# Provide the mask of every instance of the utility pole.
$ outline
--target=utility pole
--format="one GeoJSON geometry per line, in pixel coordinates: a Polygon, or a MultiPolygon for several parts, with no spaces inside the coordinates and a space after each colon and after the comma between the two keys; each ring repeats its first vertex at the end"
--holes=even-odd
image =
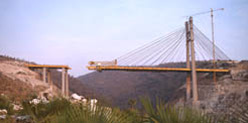
{"type": "MultiPolygon", "coordinates": [[[[214,10],[211,8],[211,22],[212,32],[212,36],[213,50],[213,65],[214,69],[216,69],[216,65],[215,54],[215,47],[214,32],[214,23],[213,16],[213,12],[219,10],[224,10],[224,8],[222,8],[214,10]]],[[[217,84],[216,73],[215,71],[213,74],[213,79],[215,84],[217,84]]]]}
{"type": "Polygon", "coordinates": [[[190,30],[190,35],[191,51],[191,69],[193,88],[193,104],[197,102],[198,100],[198,94],[197,79],[196,69],[195,58],[195,54],[194,43],[194,39],[193,24],[193,18],[191,17],[189,18],[190,30]]]}

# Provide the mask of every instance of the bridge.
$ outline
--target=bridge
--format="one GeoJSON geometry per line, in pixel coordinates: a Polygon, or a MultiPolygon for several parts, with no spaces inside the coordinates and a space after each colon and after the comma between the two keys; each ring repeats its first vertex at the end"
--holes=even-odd
{"type": "Polygon", "coordinates": [[[42,75],[43,81],[44,83],[48,83],[51,88],[52,86],[52,91],[53,89],[53,82],[51,80],[51,71],[49,70],[54,69],[62,69],[62,76],[61,81],[62,79],[61,86],[61,95],[67,98],[69,97],[69,83],[68,70],[72,69],[69,66],[65,65],[48,65],[32,64],[25,64],[25,66],[31,69],[42,69],[42,75]]]}
{"type": "MultiPolygon", "coordinates": [[[[108,70],[115,71],[113,70],[124,71],[148,71],[157,72],[155,71],[160,72],[170,72],[168,71],[174,72],[172,71],[177,72],[189,72],[192,70],[189,68],[175,68],[159,67],[143,67],[127,66],[88,66],[88,69],[91,70],[96,70],[100,71],[104,70],[104,71],[108,70]]],[[[195,70],[198,72],[223,72],[221,73],[225,72],[229,72],[229,70],[227,69],[199,69],[199,68],[195,70]]]]}
{"type": "Polygon", "coordinates": [[[111,61],[90,61],[87,67],[89,70],[106,71],[141,71],[164,72],[187,72],[186,85],[186,99],[189,100],[193,96],[193,104],[198,101],[197,72],[204,72],[213,73],[213,77],[215,83],[216,81],[215,74],[218,72],[224,73],[229,71],[229,69],[216,69],[215,60],[230,60],[230,58],[206,36],[193,24],[193,19],[191,16],[188,21],[185,22],[185,27],[180,28],[147,44],[144,45],[126,54],[111,61]],[[208,61],[213,60],[213,68],[209,69],[203,68],[196,68],[196,61],[208,61]],[[177,68],[161,67],[161,65],[168,63],[172,63],[175,62],[186,62],[186,68],[177,68]],[[193,91],[193,95],[191,96],[191,90],[193,91]]]}

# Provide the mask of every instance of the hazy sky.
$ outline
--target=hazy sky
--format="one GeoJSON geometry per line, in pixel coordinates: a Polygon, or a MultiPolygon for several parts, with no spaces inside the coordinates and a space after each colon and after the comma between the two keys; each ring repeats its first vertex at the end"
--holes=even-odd
{"type": "MultiPolygon", "coordinates": [[[[230,58],[235,60],[248,59],[248,0],[170,0],[99,0],[16,0],[0,0],[0,54],[13,56],[41,64],[66,64],[72,67],[71,74],[76,76],[88,73],[86,66],[90,60],[111,60],[126,53],[131,50],[156,38],[183,26],[186,19],[184,16],[204,11],[208,11],[211,8],[225,8],[225,11],[219,11],[215,13],[215,19],[216,41],[219,46],[230,58]]],[[[194,23],[209,37],[211,36],[210,27],[210,15],[207,14],[194,17],[194,23]]]]}

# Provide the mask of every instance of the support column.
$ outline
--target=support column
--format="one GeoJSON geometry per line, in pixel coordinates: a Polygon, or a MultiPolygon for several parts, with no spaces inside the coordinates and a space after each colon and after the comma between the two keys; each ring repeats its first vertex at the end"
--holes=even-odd
{"type": "Polygon", "coordinates": [[[53,92],[53,86],[51,78],[51,72],[48,68],[48,73],[47,77],[49,86],[53,92]]]}
{"type": "Polygon", "coordinates": [[[193,25],[193,20],[191,16],[189,20],[190,27],[190,31],[191,47],[191,65],[192,69],[191,70],[192,74],[193,92],[193,102],[194,104],[197,100],[198,102],[198,94],[197,79],[196,71],[195,56],[194,42],[194,38],[193,25]]]}
{"type": "Polygon", "coordinates": [[[65,68],[62,68],[62,89],[61,87],[62,92],[62,96],[65,96],[65,68]]]}
{"type": "MultiPolygon", "coordinates": [[[[190,54],[189,47],[189,40],[190,42],[189,33],[190,35],[189,30],[189,26],[188,22],[185,22],[185,27],[186,31],[185,36],[186,34],[186,68],[189,68],[190,70],[190,57],[189,52],[190,54]]],[[[191,82],[190,76],[191,76],[190,72],[187,72],[186,79],[186,100],[189,100],[191,97],[191,84],[190,80],[191,82]]]]}
{"type": "Polygon", "coordinates": [[[43,82],[47,83],[46,82],[47,74],[47,68],[43,67],[43,82]]]}
{"type": "Polygon", "coordinates": [[[47,71],[47,81],[50,86],[51,84],[51,73],[49,69],[47,71]]]}
{"type": "Polygon", "coordinates": [[[68,70],[66,68],[65,75],[65,79],[66,77],[65,81],[66,85],[65,83],[65,91],[66,89],[65,94],[68,99],[69,95],[69,81],[68,70]]]}

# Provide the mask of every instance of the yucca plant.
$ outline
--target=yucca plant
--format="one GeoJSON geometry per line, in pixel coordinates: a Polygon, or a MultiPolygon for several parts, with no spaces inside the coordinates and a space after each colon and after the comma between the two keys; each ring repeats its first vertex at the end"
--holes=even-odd
{"type": "Polygon", "coordinates": [[[70,108],[68,108],[62,112],[56,114],[48,117],[45,122],[60,123],[102,123],[131,123],[133,119],[132,117],[116,108],[114,109],[109,108],[100,106],[96,106],[93,111],[89,106],[78,105],[74,104],[75,105],[71,105],[70,108]]]}
{"type": "Polygon", "coordinates": [[[123,112],[129,116],[131,119],[132,117],[132,121],[129,123],[142,123],[143,119],[142,114],[139,110],[135,109],[127,109],[123,111],[123,112]]]}
{"type": "Polygon", "coordinates": [[[24,101],[23,104],[23,109],[20,114],[21,115],[30,115],[34,122],[41,123],[134,123],[133,121],[134,117],[116,108],[110,108],[102,106],[92,106],[88,104],[84,105],[81,103],[71,104],[68,100],[61,98],[63,99],[57,99],[53,100],[48,103],[40,103],[36,105],[28,103],[30,102],[28,101],[24,101]]]}
{"type": "Polygon", "coordinates": [[[177,107],[169,105],[166,105],[161,101],[157,99],[157,102],[155,108],[152,104],[149,98],[143,98],[142,97],[141,102],[145,110],[144,121],[146,123],[219,123],[224,121],[220,121],[211,116],[205,114],[199,111],[189,108],[177,107]]]}

